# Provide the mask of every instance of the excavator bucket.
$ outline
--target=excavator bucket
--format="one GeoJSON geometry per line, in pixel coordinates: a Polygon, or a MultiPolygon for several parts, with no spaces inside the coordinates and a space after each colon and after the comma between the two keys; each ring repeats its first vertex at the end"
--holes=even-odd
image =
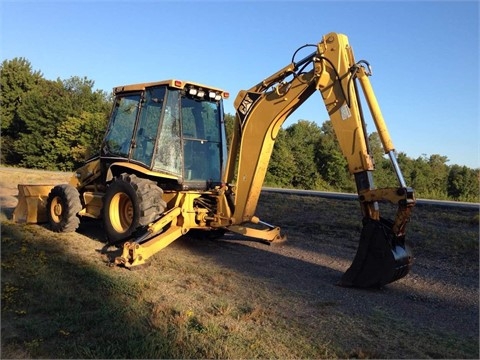
{"type": "Polygon", "coordinates": [[[399,237],[395,235],[392,229],[393,222],[385,219],[375,220],[367,219],[364,224],[357,252],[351,266],[342,277],[339,285],[347,287],[372,288],[379,288],[387,284],[395,281],[407,275],[412,265],[412,254],[409,248],[406,246],[404,236],[399,237]]]}
{"type": "Polygon", "coordinates": [[[46,207],[47,199],[50,192],[54,185],[28,185],[18,184],[18,203],[13,214],[13,221],[21,223],[43,223],[48,221],[46,207]]]}

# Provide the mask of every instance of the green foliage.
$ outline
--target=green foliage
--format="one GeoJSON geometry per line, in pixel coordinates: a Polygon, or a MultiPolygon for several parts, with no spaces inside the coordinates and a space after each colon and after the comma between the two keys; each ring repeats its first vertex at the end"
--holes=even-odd
{"type": "MultiPolygon", "coordinates": [[[[57,128],[61,127],[63,120],[70,115],[68,103],[63,97],[62,90],[62,83],[58,82],[42,80],[40,86],[36,87],[25,94],[24,99],[18,110],[19,118],[23,122],[25,129],[14,143],[14,148],[20,157],[20,166],[30,167],[53,170],[62,159],[56,155],[64,152],[62,133],[57,132],[57,128]]],[[[62,164],[59,164],[61,170],[66,170],[62,164]]]]}
{"type": "Polygon", "coordinates": [[[15,130],[10,126],[14,120],[19,105],[21,104],[23,96],[29,91],[36,87],[42,76],[40,72],[36,71],[34,72],[29,61],[23,58],[15,58],[10,61],[3,61],[1,65],[1,75],[0,79],[1,87],[0,97],[1,105],[0,109],[2,130],[6,132],[2,135],[13,135],[13,132],[7,130],[15,130]]]}
{"type": "Polygon", "coordinates": [[[40,73],[32,71],[30,63],[22,58],[9,61],[5,60],[1,66],[2,96],[2,138],[2,163],[27,167],[54,170],[72,170],[80,165],[92,153],[98,151],[105,128],[110,105],[105,92],[93,90],[94,81],[74,76],[69,79],[52,81],[44,79],[40,73]]]}
{"type": "MultiPolygon", "coordinates": [[[[343,156],[330,121],[325,121],[320,128],[314,123],[302,120],[286,129],[282,128],[276,141],[266,177],[266,185],[287,188],[296,188],[348,192],[356,192],[355,185],[352,177],[349,173],[347,163],[343,156]]],[[[448,199],[479,202],[479,170],[474,170],[456,165],[451,166],[445,165],[449,158],[435,153],[429,157],[423,156],[413,160],[404,153],[400,152],[397,156],[397,160],[408,186],[413,187],[416,193],[417,198],[448,199]]],[[[385,154],[378,134],[375,132],[369,135],[369,147],[375,163],[374,180],[374,185],[379,188],[398,186],[398,181],[390,160],[385,154]]]]}
{"type": "Polygon", "coordinates": [[[448,196],[456,200],[479,202],[479,187],[480,171],[470,169],[465,166],[453,165],[450,169],[448,174],[448,178],[447,187],[448,196]]]}
{"type": "Polygon", "coordinates": [[[319,141],[321,134],[318,127],[315,123],[302,120],[286,129],[287,137],[287,142],[295,160],[296,169],[291,182],[294,188],[309,189],[315,189],[320,177],[315,161],[315,149],[316,145],[319,141]]]}
{"type": "Polygon", "coordinates": [[[280,129],[271,158],[266,176],[265,183],[279,187],[283,187],[287,188],[292,186],[294,176],[297,172],[297,169],[295,161],[295,155],[293,154],[287,141],[287,135],[284,129],[280,129]]]}
{"type": "Polygon", "coordinates": [[[226,128],[227,144],[229,147],[231,140],[232,135],[233,137],[233,131],[235,120],[235,115],[227,114],[224,115],[225,128],[226,128]]]}
{"type": "Polygon", "coordinates": [[[0,67],[0,84],[1,88],[0,97],[0,113],[2,140],[1,145],[1,163],[15,163],[18,159],[13,148],[13,143],[24,130],[23,122],[18,116],[18,109],[27,93],[37,86],[42,78],[41,72],[33,71],[30,62],[23,58],[15,58],[10,61],[4,60],[0,67]]]}
{"type": "Polygon", "coordinates": [[[354,189],[351,175],[348,173],[346,161],[342,154],[332,128],[329,122],[324,123],[321,129],[316,123],[301,120],[297,123],[292,125],[285,130],[281,129],[277,138],[266,178],[266,183],[277,186],[316,190],[335,190],[350,191],[354,189]]]}
{"type": "Polygon", "coordinates": [[[330,121],[327,121],[322,124],[321,130],[322,134],[316,148],[316,164],[323,179],[329,186],[324,190],[339,190],[348,192],[356,190],[352,177],[348,171],[348,165],[342,153],[332,125],[330,121]]]}

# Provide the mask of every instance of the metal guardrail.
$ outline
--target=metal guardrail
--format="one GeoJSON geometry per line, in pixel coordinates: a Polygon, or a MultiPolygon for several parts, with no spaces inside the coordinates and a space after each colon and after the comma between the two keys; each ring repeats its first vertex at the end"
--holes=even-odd
{"type": "MultiPolygon", "coordinates": [[[[333,192],[319,191],[309,190],[291,189],[287,189],[267,187],[262,187],[262,191],[269,192],[273,192],[291,194],[299,195],[316,196],[333,199],[348,200],[358,200],[358,194],[346,193],[333,192]]],[[[453,207],[480,210],[480,203],[460,202],[454,201],[440,200],[420,199],[416,199],[416,205],[428,205],[444,207],[453,207]]]]}

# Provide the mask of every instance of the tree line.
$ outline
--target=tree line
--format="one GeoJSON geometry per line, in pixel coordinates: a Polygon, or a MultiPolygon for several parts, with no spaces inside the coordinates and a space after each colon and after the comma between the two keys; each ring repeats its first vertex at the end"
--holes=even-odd
{"type": "MultiPolygon", "coordinates": [[[[111,106],[112,94],[101,90],[94,90],[94,81],[76,76],[66,79],[48,80],[38,71],[33,70],[30,62],[23,57],[1,62],[0,73],[1,163],[6,165],[51,170],[71,171],[80,166],[84,160],[99,150],[106,127],[111,106]]],[[[341,152],[330,121],[326,121],[320,126],[313,122],[301,120],[292,125],[281,129],[275,144],[264,185],[287,188],[349,192],[356,192],[353,176],[349,174],[346,161],[341,152]]],[[[400,151],[397,158],[407,184],[415,189],[417,197],[479,202],[480,170],[458,165],[447,165],[448,157],[437,154],[412,159],[400,151]]],[[[371,133],[369,138],[376,167],[374,175],[376,187],[397,186],[398,182],[389,160],[384,155],[378,133],[371,133]]],[[[231,132],[235,115],[226,114],[227,133],[231,132]]]]}
{"type": "MultiPolygon", "coordinates": [[[[342,154],[330,121],[326,121],[320,126],[312,122],[301,120],[285,129],[281,129],[275,144],[266,179],[267,185],[291,188],[348,192],[357,192],[353,176],[349,173],[346,161],[342,154]]],[[[458,165],[447,165],[448,157],[437,154],[424,156],[413,159],[401,152],[397,154],[397,160],[407,185],[415,189],[417,198],[467,201],[479,202],[480,170],[458,165]]],[[[397,177],[390,160],[384,153],[379,134],[375,132],[369,135],[370,149],[375,162],[374,185],[378,188],[395,187],[399,184],[397,177]]]]}

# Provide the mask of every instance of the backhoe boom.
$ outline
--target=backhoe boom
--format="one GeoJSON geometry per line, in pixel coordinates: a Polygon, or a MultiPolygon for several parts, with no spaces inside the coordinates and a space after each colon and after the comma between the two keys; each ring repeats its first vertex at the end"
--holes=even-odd
{"type": "Polygon", "coordinates": [[[404,243],[404,230],[415,202],[413,190],[406,185],[395,157],[393,145],[369,80],[370,70],[365,69],[366,61],[355,62],[353,52],[345,35],[330,32],[316,46],[317,50],[297,63],[293,62],[248,90],[240,91],[234,102],[236,116],[232,141],[224,181],[230,184],[234,179],[235,163],[238,157],[238,166],[236,177],[234,212],[231,220],[235,225],[247,222],[253,218],[277,135],[284,121],[318,89],[321,95],[343,154],[347,160],[349,172],[354,175],[367,231],[362,232],[359,250],[350,270],[343,277],[342,284],[356,286],[379,286],[405,276],[411,265],[411,256],[404,243]],[[374,162],[369,149],[368,136],[356,85],[358,79],[385,152],[389,155],[400,186],[386,189],[375,189],[373,180],[374,162]],[[378,201],[388,201],[398,205],[397,216],[391,224],[380,217],[378,201]],[[387,264],[359,255],[363,253],[371,255],[373,246],[395,260],[387,264]],[[361,269],[379,265],[377,273],[365,275],[361,269]],[[382,272],[390,274],[387,278],[381,276],[382,272]],[[382,231],[388,234],[383,237],[379,235],[382,231]],[[404,250],[399,256],[399,248],[404,250]],[[392,270],[399,267],[399,271],[392,270]]]}

